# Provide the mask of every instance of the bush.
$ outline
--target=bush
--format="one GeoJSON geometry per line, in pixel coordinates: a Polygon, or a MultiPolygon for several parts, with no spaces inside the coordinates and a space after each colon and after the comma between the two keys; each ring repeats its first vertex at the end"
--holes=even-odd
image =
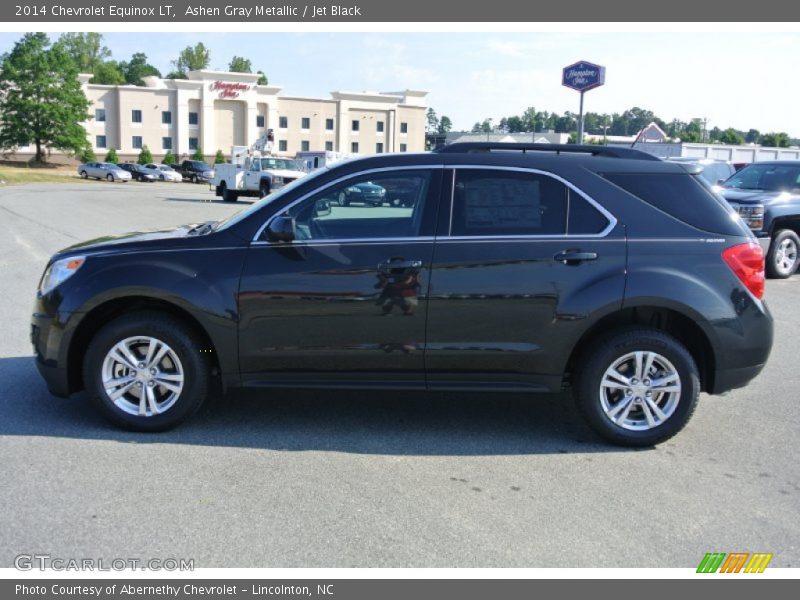
{"type": "Polygon", "coordinates": [[[177,159],[176,159],[175,155],[170,151],[172,150],[168,150],[164,157],[162,161],[162,163],[166,165],[170,165],[170,166],[175,164],[177,159]]]}
{"type": "Polygon", "coordinates": [[[151,152],[147,146],[144,146],[140,152],[137,162],[141,165],[144,165],[153,162],[153,157],[151,152]]]}
{"type": "Polygon", "coordinates": [[[96,154],[90,146],[86,146],[82,151],[77,154],[77,158],[83,163],[91,162],[96,160],[96,154]]]}
{"type": "Polygon", "coordinates": [[[201,149],[198,147],[192,156],[192,160],[203,161],[204,161],[205,158],[203,154],[201,149]]]}
{"type": "Polygon", "coordinates": [[[222,164],[226,162],[225,158],[222,152],[222,150],[217,150],[215,157],[214,163],[217,164],[222,164]]]}
{"type": "Polygon", "coordinates": [[[114,163],[116,163],[115,164],[119,162],[119,158],[115,149],[111,148],[108,152],[105,157],[105,162],[114,163]]]}

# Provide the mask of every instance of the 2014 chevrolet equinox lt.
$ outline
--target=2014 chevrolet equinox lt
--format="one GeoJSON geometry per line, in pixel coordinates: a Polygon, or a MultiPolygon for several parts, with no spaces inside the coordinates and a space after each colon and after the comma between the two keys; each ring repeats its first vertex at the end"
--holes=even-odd
{"type": "Polygon", "coordinates": [[[773,322],[764,300],[764,258],[750,231],[720,197],[684,169],[632,150],[574,146],[455,144],[435,153],[382,155],[343,163],[302,178],[225,220],[169,230],[103,238],[72,246],[52,256],[41,281],[33,317],[32,338],[37,364],[52,393],[61,396],[86,388],[100,411],[120,427],[146,431],[164,430],[188,418],[203,402],[215,377],[224,389],[293,387],[558,392],[571,386],[581,413],[596,432],[613,443],[636,446],[656,444],[676,434],[692,416],[701,390],[715,395],[746,384],[762,370],[772,345],[773,322]],[[375,207],[339,203],[342,191],[368,182],[385,190],[386,205],[375,207]]]}

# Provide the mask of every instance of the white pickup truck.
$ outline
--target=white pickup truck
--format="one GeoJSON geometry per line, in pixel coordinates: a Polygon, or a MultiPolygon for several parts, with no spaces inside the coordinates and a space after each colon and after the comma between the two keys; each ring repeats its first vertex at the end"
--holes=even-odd
{"type": "Polygon", "coordinates": [[[306,174],[294,160],[255,153],[254,155],[229,163],[215,165],[214,176],[208,183],[214,187],[216,195],[221,196],[224,202],[236,202],[239,196],[252,196],[263,197],[306,174]]]}

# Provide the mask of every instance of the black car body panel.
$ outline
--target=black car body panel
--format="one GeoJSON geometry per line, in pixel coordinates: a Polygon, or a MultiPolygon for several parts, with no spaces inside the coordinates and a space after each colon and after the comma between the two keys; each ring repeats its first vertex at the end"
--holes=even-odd
{"type": "Polygon", "coordinates": [[[692,328],[707,390],[716,394],[745,384],[763,368],[772,344],[772,320],[765,303],[753,296],[720,258],[723,248],[752,241],[751,233],[737,225],[728,235],[695,228],[631,195],[603,176],[610,172],[688,174],[680,166],[656,161],[564,153],[462,152],[386,155],[345,162],[301,179],[208,233],[195,235],[189,228],[96,240],[64,250],[51,260],[78,255],[89,257],[77,273],[35,303],[32,336],[40,368],[52,391],[63,396],[82,386],[76,367],[86,324],[104,314],[103,307],[138,299],[171,307],[206,333],[215,357],[226,386],[397,387],[439,389],[560,390],[587,338],[613,323],[652,323],[668,318],[692,328]],[[280,243],[267,241],[267,223],[310,196],[361,176],[373,179],[401,170],[431,172],[424,206],[402,210],[420,210],[419,233],[394,239],[280,243]],[[604,212],[603,231],[550,236],[504,235],[476,238],[454,235],[452,200],[459,191],[459,174],[476,169],[501,173],[532,173],[569,187],[567,194],[604,212]]]}

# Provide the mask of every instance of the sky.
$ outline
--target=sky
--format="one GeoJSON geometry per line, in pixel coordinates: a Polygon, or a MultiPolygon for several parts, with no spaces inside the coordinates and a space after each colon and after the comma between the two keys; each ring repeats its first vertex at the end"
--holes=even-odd
{"type": "MultiPolygon", "coordinates": [[[[579,94],[560,85],[562,67],[582,59],[606,66],[606,85],[586,93],[585,110],[595,112],[620,112],[634,106],[650,109],[664,120],[706,118],[709,127],[786,131],[793,137],[800,137],[800,71],[795,67],[800,53],[800,33],[666,33],[463,33],[200,33],[178,32],[174,33],[104,33],[105,41],[116,60],[126,60],[135,52],[144,51],[152,63],[166,75],[181,48],[201,40],[211,51],[211,69],[225,70],[233,54],[252,59],[254,69],[264,70],[271,84],[282,86],[286,96],[326,96],[332,91],[395,91],[409,88],[429,91],[427,102],[440,115],[449,115],[456,129],[470,129],[476,121],[520,114],[528,107],[557,112],[578,111],[579,94]]],[[[9,51],[21,34],[0,33],[0,52],[9,51]]]]}

